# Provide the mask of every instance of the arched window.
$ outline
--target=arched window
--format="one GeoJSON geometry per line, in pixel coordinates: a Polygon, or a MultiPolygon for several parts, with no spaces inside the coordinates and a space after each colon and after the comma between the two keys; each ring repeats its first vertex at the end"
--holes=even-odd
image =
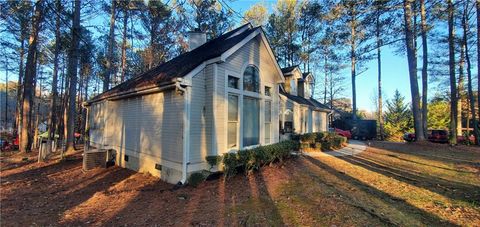
{"type": "Polygon", "coordinates": [[[259,93],[260,83],[259,74],[258,70],[255,66],[249,65],[245,70],[243,76],[243,86],[244,90],[248,91],[255,92],[259,93]]]}

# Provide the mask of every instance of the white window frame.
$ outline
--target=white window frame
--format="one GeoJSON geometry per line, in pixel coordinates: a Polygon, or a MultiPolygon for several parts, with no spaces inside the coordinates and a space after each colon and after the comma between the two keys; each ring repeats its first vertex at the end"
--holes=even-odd
{"type": "MultiPolygon", "coordinates": [[[[265,134],[265,118],[264,120],[265,112],[265,101],[271,101],[271,110],[270,143],[267,144],[272,144],[275,140],[273,132],[273,125],[274,118],[273,114],[275,113],[274,109],[276,104],[273,97],[277,94],[274,83],[264,82],[263,74],[260,68],[255,64],[251,62],[247,62],[242,67],[240,72],[236,72],[232,70],[226,69],[224,74],[225,82],[225,100],[227,101],[226,106],[226,113],[228,114],[228,95],[233,94],[238,95],[239,100],[238,103],[238,113],[239,115],[237,127],[237,140],[238,148],[228,148],[228,141],[225,146],[226,152],[235,152],[239,150],[255,148],[262,145],[266,145],[264,136],[265,134]],[[243,146],[243,101],[245,96],[258,99],[259,101],[259,145],[243,146]],[[243,85],[243,74],[246,68],[251,65],[257,68],[259,75],[259,93],[244,90],[243,85]],[[236,89],[228,87],[228,76],[238,77],[239,81],[239,88],[236,89]],[[265,85],[271,88],[271,96],[265,96],[265,85]]],[[[225,135],[228,135],[228,115],[225,123],[225,135]]]]}

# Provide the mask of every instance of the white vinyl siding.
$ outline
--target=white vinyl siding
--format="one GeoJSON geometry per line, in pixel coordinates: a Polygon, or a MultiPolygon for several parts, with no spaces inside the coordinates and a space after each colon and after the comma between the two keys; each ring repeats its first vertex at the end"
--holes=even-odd
{"type": "MultiPolygon", "coordinates": [[[[228,151],[227,137],[228,131],[228,121],[227,117],[228,109],[228,89],[226,80],[229,74],[240,78],[243,74],[244,70],[248,64],[255,65],[258,69],[260,73],[260,97],[264,96],[264,86],[271,87],[271,92],[272,118],[271,122],[278,122],[278,112],[279,106],[278,99],[278,88],[277,83],[279,79],[274,60],[272,59],[263,43],[262,44],[258,36],[247,43],[237,51],[227,58],[225,62],[218,64],[216,87],[216,92],[213,96],[217,99],[214,127],[216,131],[218,154],[224,153],[228,151]]],[[[260,111],[260,143],[265,145],[264,105],[264,101],[259,102],[260,111]]],[[[278,142],[278,123],[271,124],[271,143],[278,142]]],[[[241,98],[238,103],[241,109],[243,105],[243,100],[241,98]]],[[[242,135],[243,131],[238,134],[242,135]]],[[[243,84],[242,80],[239,84],[243,84]]],[[[243,125],[240,121],[239,125],[243,125]]]]}
{"type": "Polygon", "coordinates": [[[105,120],[105,127],[101,130],[96,130],[95,135],[90,139],[95,143],[107,146],[117,150],[118,155],[130,155],[136,157],[144,155],[158,159],[158,164],[162,160],[178,163],[182,162],[183,136],[183,102],[183,96],[177,94],[173,91],[166,91],[164,92],[107,102],[95,104],[91,104],[94,110],[93,116],[100,116],[97,112],[100,108],[106,111],[105,120]],[[102,135],[103,141],[98,135],[102,135]]]}

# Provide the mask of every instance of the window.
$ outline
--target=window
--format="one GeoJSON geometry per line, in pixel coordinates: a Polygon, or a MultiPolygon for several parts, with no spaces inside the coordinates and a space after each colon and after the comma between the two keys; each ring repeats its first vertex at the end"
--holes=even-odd
{"type": "Polygon", "coordinates": [[[229,75],[228,78],[228,87],[231,88],[237,89],[239,88],[238,85],[239,78],[232,76],[229,75]]]}
{"type": "Polygon", "coordinates": [[[248,146],[255,145],[259,144],[259,123],[260,125],[259,116],[259,100],[254,98],[244,96],[243,103],[243,147],[248,146]]]}
{"type": "Polygon", "coordinates": [[[229,94],[228,97],[228,133],[227,138],[228,148],[233,148],[237,147],[237,141],[238,115],[238,96],[236,95],[229,94]]]}
{"type": "Polygon", "coordinates": [[[267,96],[271,96],[271,87],[265,86],[265,95],[267,96]]]}
{"type": "Polygon", "coordinates": [[[243,77],[243,89],[247,91],[255,92],[259,93],[259,85],[260,83],[259,78],[259,74],[257,68],[253,66],[248,66],[245,70],[243,77]]]}
{"type": "Polygon", "coordinates": [[[271,137],[271,113],[272,115],[271,106],[271,102],[269,101],[265,101],[265,136],[265,143],[268,144],[270,143],[271,137]]]}

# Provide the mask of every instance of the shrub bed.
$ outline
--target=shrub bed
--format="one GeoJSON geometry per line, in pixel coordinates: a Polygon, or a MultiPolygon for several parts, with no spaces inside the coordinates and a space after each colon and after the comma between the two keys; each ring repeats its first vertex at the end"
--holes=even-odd
{"type": "Polygon", "coordinates": [[[290,157],[290,152],[299,150],[299,144],[297,141],[290,140],[284,141],[274,144],[264,146],[260,146],[252,149],[242,150],[235,153],[228,153],[224,154],[222,160],[224,168],[224,172],[227,177],[233,176],[237,174],[239,169],[243,168],[246,174],[248,174],[259,169],[261,167],[279,161],[281,162],[286,159],[290,157]]]}
{"type": "Polygon", "coordinates": [[[339,149],[345,146],[347,142],[347,138],[336,134],[332,132],[317,132],[315,133],[307,133],[297,136],[299,141],[301,150],[307,152],[314,151],[318,151],[325,150],[323,151],[339,149]]]}

